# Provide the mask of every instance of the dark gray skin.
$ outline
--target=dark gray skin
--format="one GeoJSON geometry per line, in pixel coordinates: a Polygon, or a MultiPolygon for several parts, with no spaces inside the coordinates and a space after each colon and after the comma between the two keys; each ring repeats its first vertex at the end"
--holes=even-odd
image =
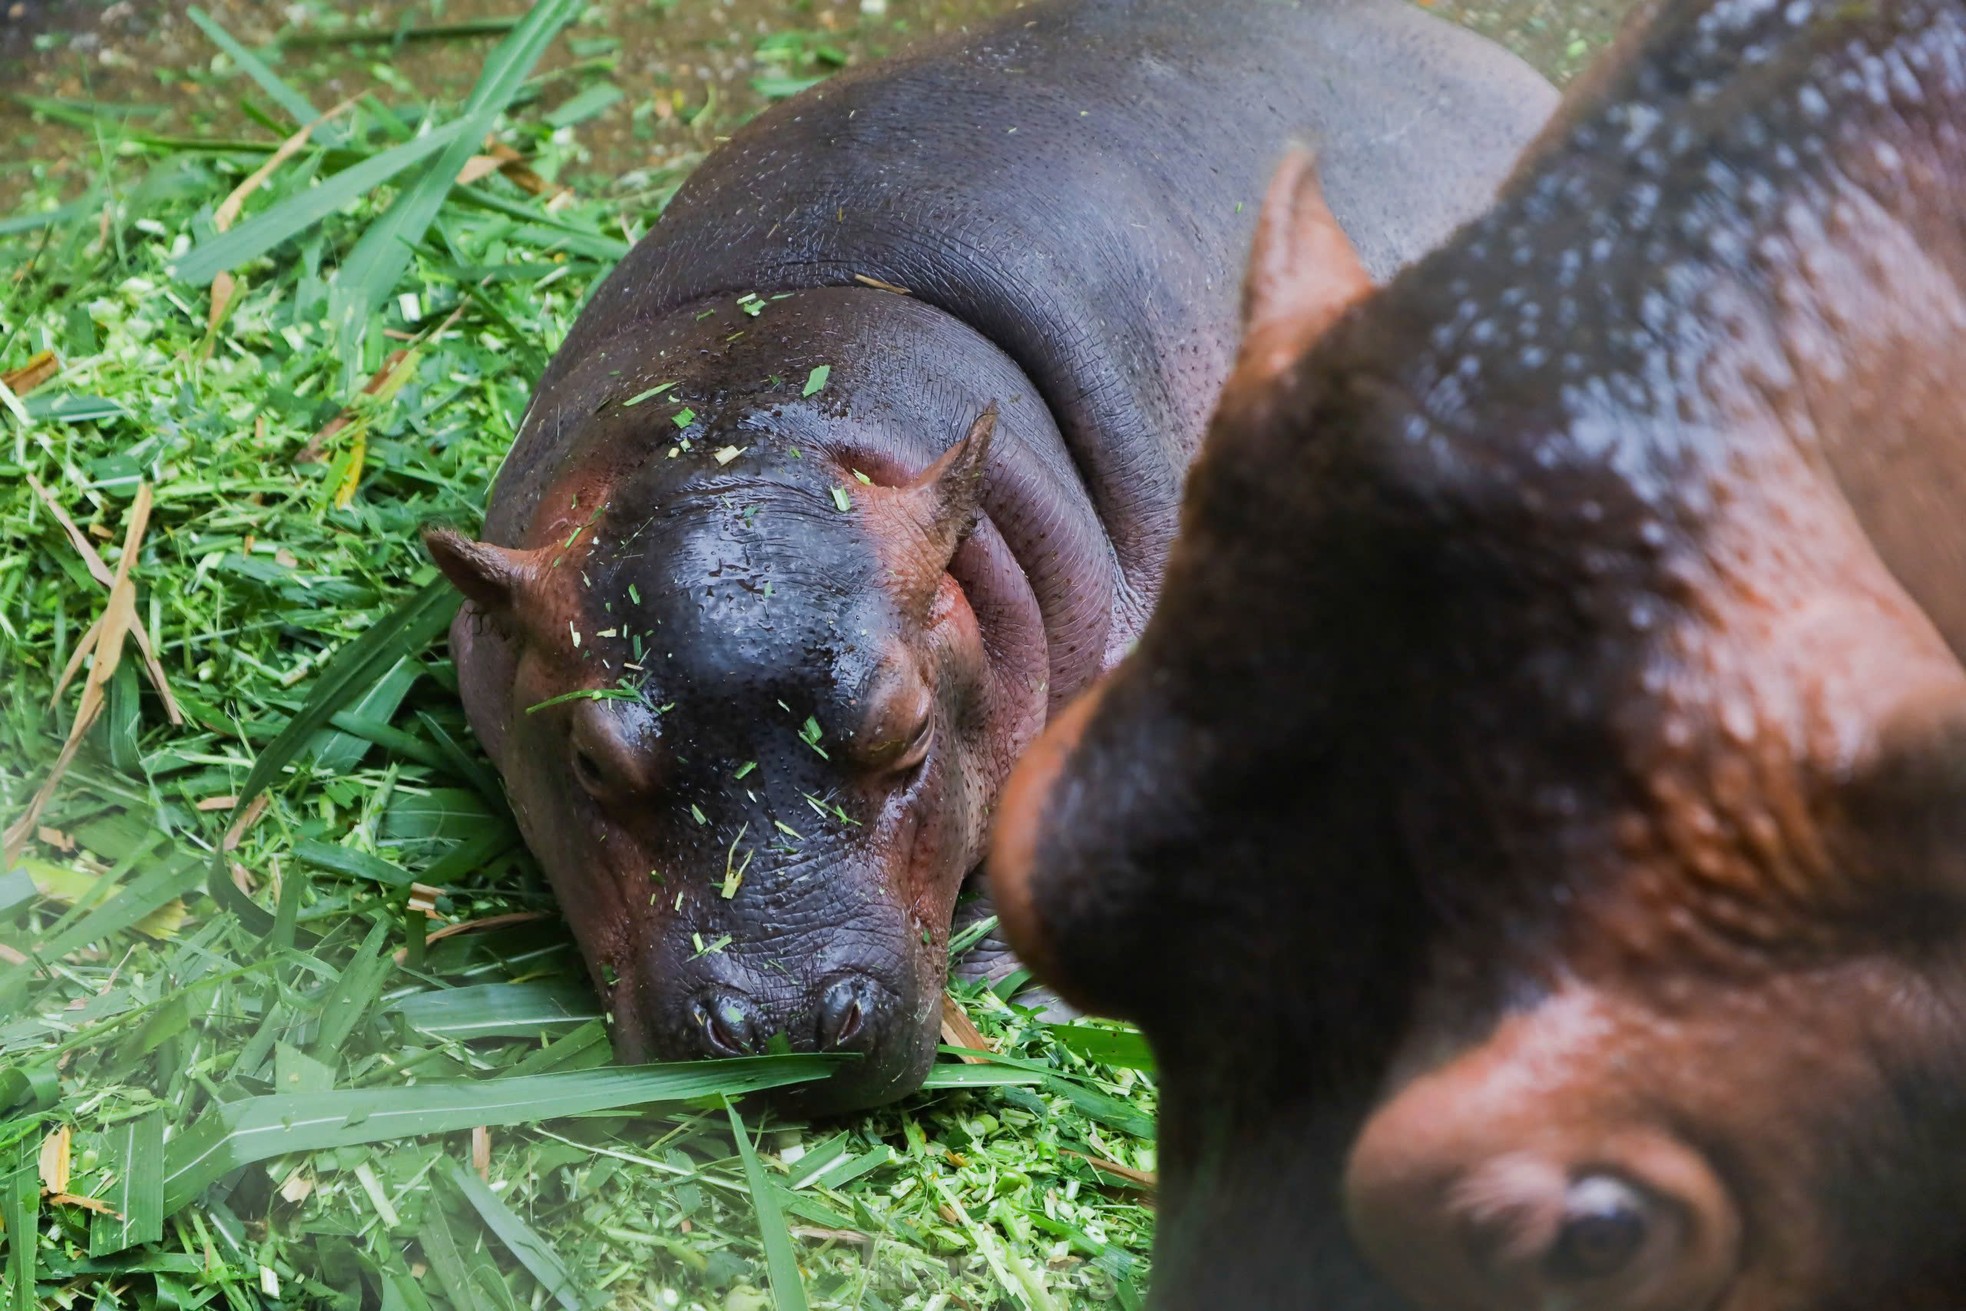
{"type": "Polygon", "coordinates": [[[470,600],[452,633],[465,703],[610,1005],[617,1051],[628,1060],[758,1051],[778,1033],[796,1049],[843,1049],[865,1057],[802,1103],[809,1111],[877,1104],[914,1089],[934,1054],[953,908],[1008,770],[1048,717],[1129,647],[1154,601],[1185,469],[1233,353],[1237,280],[1265,179],[1293,134],[1317,149],[1331,203],[1375,275],[1390,274],[1476,211],[1555,102],[1547,84],[1496,46],[1395,3],[1134,3],[1064,0],[1025,8],[973,35],[837,78],[763,116],[703,163],[649,235],[599,289],[546,373],[491,498],[483,544],[433,533],[432,552],[470,600]],[[815,396],[801,394],[820,365],[831,375],[815,396]]]}
{"type": "MultiPolygon", "coordinates": [[[[1162,1185],[1154,1303],[1162,1308],[1490,1311],[1933,1311],[1966,1305],[1966,756],[1966,495],[1966,2],[1677,0],[1655,7],[1578,90],[1489,214],[1375,294],[1252,274],[1252,341],[1289,329],[1314,347],[1280,363],[1259,348],[1231,380],[1192,479],[1160,606],[1137,649],[1035,743],[1008,787],[990,874],[1012,944],[1073,1001],[1140,1021],[1160,1057],[1162,1185]]],[[[1310,223],[1294,239],[1328,270],[1331,235],[1310,223]]]]}

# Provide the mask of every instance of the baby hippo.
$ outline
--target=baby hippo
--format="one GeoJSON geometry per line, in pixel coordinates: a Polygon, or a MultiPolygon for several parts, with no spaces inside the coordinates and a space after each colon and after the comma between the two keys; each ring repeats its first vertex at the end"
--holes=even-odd
{"type": "Polygon", "coordinates": [[[878,1104],[915,1089],[933,1056],[957,893],[983,856],[986,821],[1011,766],[1051,713],[1129,648],[1155,598],[1185,470],[1234,354],[1236,291],[1264,181],[1293,133],[1319,149],[1333,208],[1373,276],[1388,276],[1476,213],[1556,102],[1548,85],[1496,46],[1393,1],[1049,0],[952,41],[838,77],[762,116],[703,163],[646,238],[598,290],[545,374],[491,495],[483,541],[433,531],[431,552],[468,599],[452,634],[464,702],[613,1014],[616,1051],[628,1060],[758,1052],[774,1042],[861,1055],[802,1104],[809,1112],[878,1104]]]}
{"type": "Polygon", "coordinates": [[[1190,482],[1159,608],[1135,650],[1036,743],[1007,792],[990,872],[1012,945],[1070,1000],[1141,1023],[1164,1068],[1157,1307],[1482,1311],[1914,1311],[1966,1305],[1966,426],[1966,1],[1670,0],[1650,9],[1567,104],[1487,215],[1379,291],[1333,273],[1343,238],[1296,164],[1269,204],[1248,286],[1249,336],[1190,482]]]}

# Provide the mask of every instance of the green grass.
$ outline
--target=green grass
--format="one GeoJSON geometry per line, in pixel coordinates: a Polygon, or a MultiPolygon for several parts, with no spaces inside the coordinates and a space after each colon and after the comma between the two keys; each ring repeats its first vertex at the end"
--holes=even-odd
{"type": "MultiPolygon", "coordinates": [[[[47,106],[92,128],[100,161],[86,193],[39,197],[0,219],[0,372],[52,351],[60,370],[0,404],[0,822],[24,815],[86,708],[73,760],[0,880],[0,1307],[452,1307],[950,1308],[1139,1305],[1151,1217],[1139,1191],[1092,1160],[1151,1170],[1153,1083],[1137,1036],[1117,1028],[1052,1029],[985,989],[961,998],[1001,1061],[938,1064],[930,1089],[898,1107],[834,1124],[784,1123],[739,1096],[824,1073],[812,1056],[620,1070],[565,933],[459,710],[442,630],[454,603],[418,550],[416,528],[436,518],[471,527],[539,371],[593,283],[658,213],[681,169],[547,199],[501,173],[448,185],[489,124],[550,185],[575,158],[567,127],[613,97],[601,81],[542,88],[532,64],[576,8],[549,0],[502,34],[469,101],[432,110],[386,87],[346,108],[271,171],[222,232],[220,204],[330,99],[236,44],[228,53],[258,139],[213,142],[157,136],[109,111],[47,106]],[[182,720],[174,724],[134,639],[87,654],[104,613],[147,636],[182,720]],[[152,508],[134,559],[122,551],[143,488],[152,508]],[[48,502],[68,516],[98,560],[80,550],[48,502]],[[212,328],[213,278],[232,295],[212,328]]],[[[837,61],[825,50],[796,69],[816,77],[837,61]]]]}

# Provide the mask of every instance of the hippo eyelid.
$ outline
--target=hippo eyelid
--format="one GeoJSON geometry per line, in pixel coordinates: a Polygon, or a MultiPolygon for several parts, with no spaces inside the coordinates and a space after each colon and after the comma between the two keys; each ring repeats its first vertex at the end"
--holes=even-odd
{"type": "Polygon", "coordinates": [[[897,660],[870,680],[861,697],[860,727],[848,738],[848,750],[854,762],[866,770],[899,773],[914,769],[923,762],[934,737],[937,698],[933,689],[912,665],[897,660]]]}
{"type": "Polygon", "coordinates": [[[581,787],[597,800],[604,801],[628,794],[647,791],[656,785],[659,763],[655,756],[658,741],[653,717],[589,702],[576,707],[568,728],[568,766],[581,787]]]}
{"type": "Polygon", "coordinates": [[[915,769],[925,760],[935,735],[935,700],[931,694],[922,698],[918,716],[910,726],[897,732],[891,731],[878,713],[858,741],[864,744],[855,754],[863,766],[885,772],[902,773],[915,769]]]}
{"type": "Polygon", "coordinates": [[[929,712],[905,741],[904,745],[888,767],[896,773],[911,771],[925,762],[935,735],[935,726],[932,701],[929,712]]]}

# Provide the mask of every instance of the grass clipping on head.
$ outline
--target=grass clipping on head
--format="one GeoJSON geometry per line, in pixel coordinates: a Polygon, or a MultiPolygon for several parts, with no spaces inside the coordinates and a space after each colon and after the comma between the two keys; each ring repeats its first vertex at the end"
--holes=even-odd
{"type": "Polygon", "coordinates": [[[959,986],[945,1012],[946,1047],[925,1091],[896,1108],[816,1126],[772,1117],[745,1094],[824,1075],[827,1058],[792,1055],[666,1067],[616,1068],[603,1015],[460,708],[443,632],[457,604],[419,553],[417,529],[428,520],[473,523],[539,370],[581,301],[682,179],[681,165],[613,187],[559,181],[572,152],[549,107],[608,103],[591,60],[560,74],[535,71],[577,6],[546,0],[496,37],[473,95],[406,134],[425,109],[392,92],[326,105],[198,14],[269,127],[262,140],[195,141],[144,134],[141,118],[50,103],[43,112],[81,117],[104,144],[91,188],[0,215],[0,256],[13,271],[0,319],[0,798],[0,1306],[586,1307],[1138,1307],[1151,1225],[1153,1074],[1138,1035],[1117,1025],[1046,1026],[998,987],[959,986]]]}

